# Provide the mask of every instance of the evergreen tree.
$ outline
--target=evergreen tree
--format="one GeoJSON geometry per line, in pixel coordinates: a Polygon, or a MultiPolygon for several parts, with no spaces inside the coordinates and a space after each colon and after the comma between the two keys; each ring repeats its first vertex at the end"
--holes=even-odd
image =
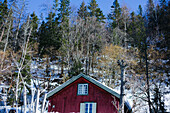
{"type": "Polygon", "coordinates": [[[133,38],[134,42],[133,45],[136,46],[138,45],[136,45],[137,43],[135,42],[139,42],[137,40],[138,36],[136,36],[136,26],[137,28],[136,23],[136,16],[134,12],[134,11],[129,15],[131,15],[130,22],[130,26],[129,24],[128,31],[129,35],[133,38]]]}
{"type": "Polygon", "coordinates": [[[30,18],[32,27],[32,33],[30,41],[34,43],[37,42],[38,34],[38,30],[37,32],[38,28],[38,21],[39,23],[38,19],[39,20],[34,11],[30,16],[31,16],[31,20],[30,18]]]}
{"type": "Polygon", "coordinates": [[[83,69],[81,61],[78,59],[76,59],[73,64],[73,65],[70,70],[69,74],[71,75],[69,76],[76,76],[83,72],[83,71],[82,67],[83,69]]]}
{"type": "Polygon", "coordinates": [[[154,7],[155,9],[154,5],[153,0],[149,0],[147,6],[147,14],[146,14],[148,22],[147,24],[149,36],[152,37],[153,37],[155,30],[155,26],[156,28],[155,24],[155,20],[154,17],[155,19],[154,11],[155,13],[154,7]]]}
{"type": "Polygon", "coordinates": [[[4,2],[0,2],[0,23],[1,25],[2,23],[1,22],[6,20],[4,19],[7,18],[8,14],[7,16],[8,12],[8,9],[7,0],[4,0],[4,2]]]}
{"type": "Polygon", "coordinates": [[[58,19],[61,24],[62,22],[68,24],[64,27],[68,27],[69,21],[69,16],[71,12],[70,9],[70,5],[69,7],[70,3],[70,0],[60,0],[61,4],[60,2],[60,8],[57,10],[59,11],[58,15],[58,19]]]}
{"type": "Polygon", "coordinates": [[[58,10],[58,0],[54,0],[53,9],[55,12],[58,10]]]}
{"type": "Polygon", "coordinates": [[[58,36],[60,37],[61,44],[62,44],[60,48],[60,54],[62,58],[61,59],[61,74],[63,74],[64,64],[65,64],[64,61],[64,55],[65,57],[67,50],[68,52],[68,46],[70,42],[69,39],[69,17],[71,12],[70,9],[70,0],[61,0],[60,7],[58,10],[59,12],[58,17],[59,27],[59,31],[60,31],[58,36]]]}
{"type": "Polygon", "coordinates": [[[50,90],[51,86],[50,88],[50,81],[51,83],[50,78],[51,78],[50,69],[50,59],[51,61],[55,60],[55,57],[60,46],[60,42],[58,36],[57,38],[58,29],[55,18],[55,13],[52,12],[51,11],[46,19],[47,21],[46,23],[43,21],[39,29],[39,53],[40,57],[44,57],[46,58],[46,62],[44,62],[46,66],[46,69],[44,74],[44,78],[45,82],[47,82],[48,83],[47,88],[47,90],[50,90]]]}
{"type": "Polygon", "coordinates": [[[104,23],[105,23],[104,20],[106,19],[101,9],[99,8],[97,3],[96,0],[91,0],[90,5],[89,4],[88,8],[90,12],[89,13],[90,17],[96,17],[97,21],[104,23]]]}
{"type": "Polygon", "coordinates": [[[46,17],[47,21],[46,23],[43,21],[39,29],[39,54],[42,55],[47,55],[52,57],[54,54],[55,56],[54,52],[55,50],[59,49],[60,45],[60,42],[58,37],[57,36],[58,30],[56,26],[57,26],[55,19],[55,13],[50,12],[47,18],[46,17]],[[52,49],[53,51],[51,51],[52,49]]]}
{"type": "MultiPolygon", "coordinates": [[[[10,16],[12,15],[8,15],[9,13],[8,9],[7,0],[4,0],[4,2],[0,2],[0,48],[2,48],[4,44],[3,44],[2,40],[6,37],[6,33],[9,26],[8,27],[8,22],[13,20],[11,18],[10,16]]],[[[10,12],[11,14],[11,11],[10,12]]]]}
{"type": "Polygon", "coordinates": [[[159,29],[160,27],[160,31],[163,35],[161,36],[164,37],[165,41],[164,44],[160,45],[163,47],[166,47],[164,46],[168,47],[168,51],[170,48],[170,43],[169,45],[170,41],[170,36],[169,32],[170,26],[170,1],[168,2],[165,0],[160,0],[160,21],[159,26],[160,24],[159,29]]]}
{"type": "Polygon", "coordinates": [[[89,14],[87,10],[87,6],[85,6],[85,2],[83,1],[81,4],[79,10],[78,8],[78,12],[77,12],[79,17],[83,19],[86,19],[87,16],[88,18],[89,14]]]}
{"type": "Polygon", "coordinates": [[[97,21],[98,21],[102,23],[105,23],[104,19],[105,20],[106,19],[103,13],[100,8],[98,8],[96,9],[96,13],[97,21]]]}
{"type": "Polygon", "coordinates": [[[137,38],[136,36],[137,40],[137,47],[140,48],[138,49],[142,51],[144,48],[142,47],[143,45],[141,44],[144,44],[144,39],[146,36],[146,30],[143,16],[142,15],[142,9],[141,5],[139,5],[138,12],[139,12],[137,16],[136,25],[137,29],[136,27],[136,34],[137,38]]]}
{"type": "Polygon", "coordinates": [[[108,16],[108,19],[111,20],[111,28],[120,27],[120,22],[121,18],[120,20],[121,13],[121,9],[120,6],[118,2],[118,0],[116,0],[112,3],[114,4],[111,6],[112,11],[111,12],[108,16]]]}
{"type": "Polygon", "coordinates": [[[90,11],[90,16],[93,17],[91,16],[96,16],[95,13],[96,15],[96,10],[98,6],[98,3],[97,5],[96,0],[91,0],[90,5],[89,4],[88,8],[90,11]]]}
{"type": "Polygon", "coordinates": [[[138,15],[142,16],[143,14],[142,10],[143,12],[142,8],[142,7],[143,6],[139,5],[138,10],[138,15]]]}

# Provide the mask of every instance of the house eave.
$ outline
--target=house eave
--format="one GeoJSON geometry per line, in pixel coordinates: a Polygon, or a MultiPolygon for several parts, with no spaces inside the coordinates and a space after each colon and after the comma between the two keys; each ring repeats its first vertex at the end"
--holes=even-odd
{"type": "Polygon", "coordinates": [[[78,76],[75,76],[70,79],[61,85],[57,87],[51,91],[47,94],[47,100],[49,98],[64,88],[78,79],[82,77],[91,82],[102,89],[117,97],[118,98],[120,98],[120,95],[116,92],[112,90],[112,89],[107,86],[102,84],[96,80],[88,76],[83,74],[79,74],[78,76]]]}

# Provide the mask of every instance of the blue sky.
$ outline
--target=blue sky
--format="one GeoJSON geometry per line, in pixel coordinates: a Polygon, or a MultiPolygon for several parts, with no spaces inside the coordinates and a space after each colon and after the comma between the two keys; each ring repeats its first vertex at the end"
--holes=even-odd
{"type": "MultiPolygon", "coordinates": [[[[28,12],[31,13],[32,13],[34,10],[39,17],[42,11],[43,12],[44,10],[43,9],[45,8],[41,7],[45,5],[47,7],[47,11],[46,9],[45,11],[48,12],[52,6],[53,2],[53,0],[30,0],[26,3],[28,4],[27,9],[28,12]]],[[[130,10],[131,11],[135,11],[136,13],[136,9],[137,11],[139,5],[143,5],[142,6],[144,10],[147,3],[147,0],[119,0],[119,2],[121,6],[126,5],[130,10]]],[[[106,16],[110,11],[110,6],[113,4],[114,0],[96,0],[99,5],[99,6],[106,16]]],[[[77,9],[79,8],[81,3],[82,3],[83,0],[70,0],[70,4],[72,8],[73,7],[77,9]]],[[[89,4],[91,0],[84,0],[87,6],[89,4]]]]}

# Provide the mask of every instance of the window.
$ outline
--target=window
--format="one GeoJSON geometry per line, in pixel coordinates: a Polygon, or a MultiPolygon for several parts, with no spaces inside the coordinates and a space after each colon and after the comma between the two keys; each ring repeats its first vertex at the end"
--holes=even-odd
{"type": "Polygon", "coordinates": [[[81,103],[80,106],[80,113],[96,113],[96,103],[81,103]]]}
{"type": "Polygon", "coordinates": [[[88,95],[88,84],[78,84],[78,95],[88,95]]]}
{"type": "Polygon", "coordinates": [[[85,113],[92,113],[92,104],[90,103],[91,104],[87,104],[89,103],[85,104],[85,113]]]}

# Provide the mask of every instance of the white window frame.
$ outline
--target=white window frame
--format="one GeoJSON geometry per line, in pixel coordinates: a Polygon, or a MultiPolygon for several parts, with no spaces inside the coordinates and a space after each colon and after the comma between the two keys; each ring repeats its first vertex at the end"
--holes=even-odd
{"type": "Polygon", "coordinates": [[[84,103],[80,103],[80,113],[96,113],[96,109],[97,103],[91,102],[86,102],[84,103]],[[92,105],[92,110],[90,112],[90,105],[92,105]],[[88,106],[88,109],[86,111],[86,106],[88,106]]]}
{"type": "Polygon", "coordinates": [[[78,84],[77,95],[88,95],[88,83],[81,83],[83,84],[78,84]]]}

